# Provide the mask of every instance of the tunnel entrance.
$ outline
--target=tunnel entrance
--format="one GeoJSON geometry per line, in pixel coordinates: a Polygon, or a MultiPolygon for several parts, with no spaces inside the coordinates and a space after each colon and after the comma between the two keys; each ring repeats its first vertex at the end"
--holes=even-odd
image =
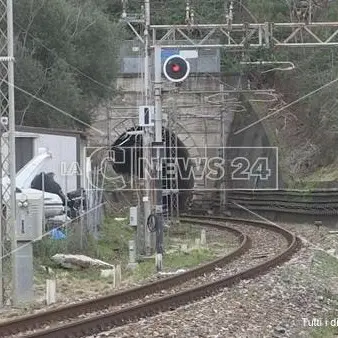
{"type": "MultiPolygon", "coordinates": [[[[173,187],[172,183],[175,178],[178,191],[178,205],[179,211],[185,211],[187,203],[192,194],[194,186],[193,164],[190,159],[189,152],[183,142],[174,134],[164,127],[162,130],[162,139],[165,145],[164,155],[165,157],[162,167],[162,188],[167,190],[173,187]],[[174,162],[178,168],[176,171],[177,178],[173,177],[172,165],[174,162]]],[[[143,179],[145,175],[144,169],[143,152],[143,134],[127,134],[127,132],[138,131],[142,131],[143,127],[134,127],[127,130],[111,145],[112,156],[114,159],[113,168],[115,172],[122,175],[131,176],[143,179]]],[[[163,195],[163,204],[166,205],[170,204],[171,194],[163,195]]]]}

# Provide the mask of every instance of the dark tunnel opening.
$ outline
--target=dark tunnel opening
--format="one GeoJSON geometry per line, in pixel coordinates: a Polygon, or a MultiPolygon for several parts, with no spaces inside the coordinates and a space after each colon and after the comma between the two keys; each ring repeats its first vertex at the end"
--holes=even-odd
{"type": "MultiPolygon", "coordinates": [[[[164,155],[166,159],[164,162],[162,177],[163,182],[163,186],[170,187],[170,180],[169,175],[166,169],[169,163],[174,161],[178,164],[178,168],[177,172],[178,176],[177,183],[177,187],[179,191],[179,210],[181,211],[185,210],[193,189],[194,187],[193,163],[190,159],[189,153],[185,145],[177,136],[164,127],[162,130],[162,139],[165,144],[165,148],[164,155]],[[172,148],[177,146],[176,158],[173,159],[172,148]]],[[[134,127],[127,130],[114,142],[111,148],[113,154],[114,162],[113,167],[116,173],[124,175],[134,175],[140,178],[144,178],[144,173],[143,162],[139,160],[143,157],[143,151],[142,147],[143,143],[143,138],[142,134],[134,135],[128,135],[127,132],[138,131],[142,131],[142,127],[134,127]]],[[[170,195],[167,197],[163,195],[163,204],[170,202],[170,195]]]]}

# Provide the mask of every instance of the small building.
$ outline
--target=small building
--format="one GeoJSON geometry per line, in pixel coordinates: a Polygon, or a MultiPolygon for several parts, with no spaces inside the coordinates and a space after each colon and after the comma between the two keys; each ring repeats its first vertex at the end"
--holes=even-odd
{"type": "Polygon", "coordinates": [[[52,159],[48,161],[43,169],[46,172],[55,172],[55,181],[59,183],[64,192],[69,192],[85,186],[85,178],[81,173],[81,168],[85,168],[85,148],[87,144],[87,137],[83,132],[50,128],[46,128],[22,126],[16,126],[16,170],[17,172],[27,163],[38,154],[40,148],[46,148],[52,155],[52,159]]]}

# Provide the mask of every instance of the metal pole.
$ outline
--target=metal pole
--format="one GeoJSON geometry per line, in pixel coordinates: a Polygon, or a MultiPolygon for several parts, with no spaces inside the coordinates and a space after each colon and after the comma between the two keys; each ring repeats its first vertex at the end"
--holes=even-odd
{"type": "Polygon", "coordinates": [[[309,0],[309,16],[308,23],[311,24],[312,20],[312,8],[313,10],[312,4],[312,0],[309,0]]]}
{"type": "Polygon", "coordinates": [[[108,155],[110,160],[111,158],[111,153],[110,148],[112,144],[111,139],[111,116],[109,108],[105,108],[107,109],[107,141],[108,155]]]}
{"type": "Polygon", "coordinates": [[[161,149],[163,152],[162,128],[162,109],[161,86],[162,88],[161,77],[162,74],[161,69],[161,47],[157,45],[155,47],[155,142],[158,147],[157,150],[157,168],[156,201],[156,210],[157,226],[156,230],[157,234],[156,239],[156,249],[157,253],[156,258],[156,267],[158,271],[162,271],[163,244],[163,216],[162,185],[162,163],[161,158],[163,155],[163,153],[161,155],[161,149]],[[162,147],[159,145],[162,144],[162,147]]]}
{"type": "Polygon", "coordinates": [[[16,255],[12,253],[15,252],[17,247],[15,226],[16,212],[16,172],[15,139],[15,113],[14,90],[14,44],[13,21],[13,0],[7,0],[7,23],[8,45],[8,54],[9,58],[8,67],[8,83],[9,113],[9,161],[10,169],[9,167],[10,179],[10,215],[9,224],[11,240],[11,247],[12,255],[11,253],[12,273],[12,304],[17,305],[17,280],[16,259],[16,255]]]}
{"type": "MultiPolygon", "coordinates": [[[[2,188],[3,184],[3,174],[4,174],[2,166],[2,153],[0,148],[0,169],[1,173],[0,196],[0,275],[0,307],[1,309],[4,305],[4,296],[5,292],[4,287],[3,272],[4,274],[3,263],[3,258],[2,258],[5,252],[2,247],[3,241],[5,238],[4,228],[5,224],[3,214],[2,214],[4,211],[2,207],[3,203],[3,198],[2,200],[3,194],[2,188]]],[[[1,120],[0,123],[0,147],[2,147],[1,140],[2,140],[3,126],[1,120]]]]}
{"type": "Polygon", "coordinates": [[[227,212],[227,189],[229,189],[228,165],[228,157],[227,146],[229,143],[229,139],[231,131],[232,124],[234,119],[234,111],[230,108],[226,106],[222,109],[222,146],[224,151],[223,152],[223,157],[225,169],[223,181],[223,192],[221,192],[221,196],[223,197],[222,201],[221,210],[225,212],[226,210],[227,212]]]}
{"type": "Polygon", "coordinates": [[[145,0],[144,4],[145,12],[145,28],[144,35],[145,47],[144,45],[145,50],[145,54],[144,73],[144,77],[145,99],[145,103],[147,106],[149,102],[150,90],[149,92],[150,86],[149,68],[150,64],[149,51],[150,51],[149,46],[150,43],[149,38],[150,16],[150,0],[145,0]]]}
{"type": "MultiPolygon", "coordinates": [[[[225,112],[226,106],[226,102],[225,104],[221,106],[221,155],[222,159],[224,162],[224,167],[226,167],[225,158],[226,158],[225,149],[224,149],[226,145],[225,138],[225,119],[224,115],[227,113],[225,112]]],[[[226,186],[225,177],[221,177],[220,193],[220,197],[221,195],[220,202],[220,210],[221,212],[225,210],[226,204],[226,190],[225,192],[226,186]]],[[[222,83],[220,86],[220,91],[223,92],[224,90],[224,86],[222,83]]],[[[224,100],[224,92],[222,96],[223,102],[224,100]]]]}
{"type": "MultiPolygon", "coordinates": [[[[151,213],[151,198],[150,196],[151,184],[148,173],[150,172],[148,164],[151,158],[151,146],[152,138],[149,127],[144,127],[143,144],[143,155],[146,161],[144,161],[144,169],[143,171],[144,175],[148,175],[145,178],[145,194],[143,199],[144,207],[144,213],[143,232],[145,241],[144,244],[145,248],[139,248],[144,252],[146,256],[150,256],[153,251],[152,235],[149,231],[147,225],[148,219],[151,213]]],[[[145,51],[144,76],[145,104],[148,105],[150,100],[150,81],[149,70],[150,66],[149,47],[150,43],[149,38],[150,16],[150,0],[144,0],[145,16],[145,24],[144,39],[145,43],[144,47],[145,51]]]]}
{"type": "Polygon", "coordinates": [[[155,49],[155,141],[158,142],[162,142],[162,102],[161,93],[162,85],[162,81],[161,74],[162,76],[161,67],[161,47],[157,45],[156,45],[154,49],[155,49]]]}

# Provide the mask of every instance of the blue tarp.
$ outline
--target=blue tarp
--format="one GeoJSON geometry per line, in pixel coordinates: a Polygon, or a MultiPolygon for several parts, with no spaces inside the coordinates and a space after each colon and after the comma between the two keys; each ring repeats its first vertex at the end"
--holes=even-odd
{"type": "Polygon", "coordinates": [[[66,237],[66,236],[60,229],[56,228],[52,230],[51,230],[50,234],[51,238],[56,240],[65,239],[66,237]]]}

